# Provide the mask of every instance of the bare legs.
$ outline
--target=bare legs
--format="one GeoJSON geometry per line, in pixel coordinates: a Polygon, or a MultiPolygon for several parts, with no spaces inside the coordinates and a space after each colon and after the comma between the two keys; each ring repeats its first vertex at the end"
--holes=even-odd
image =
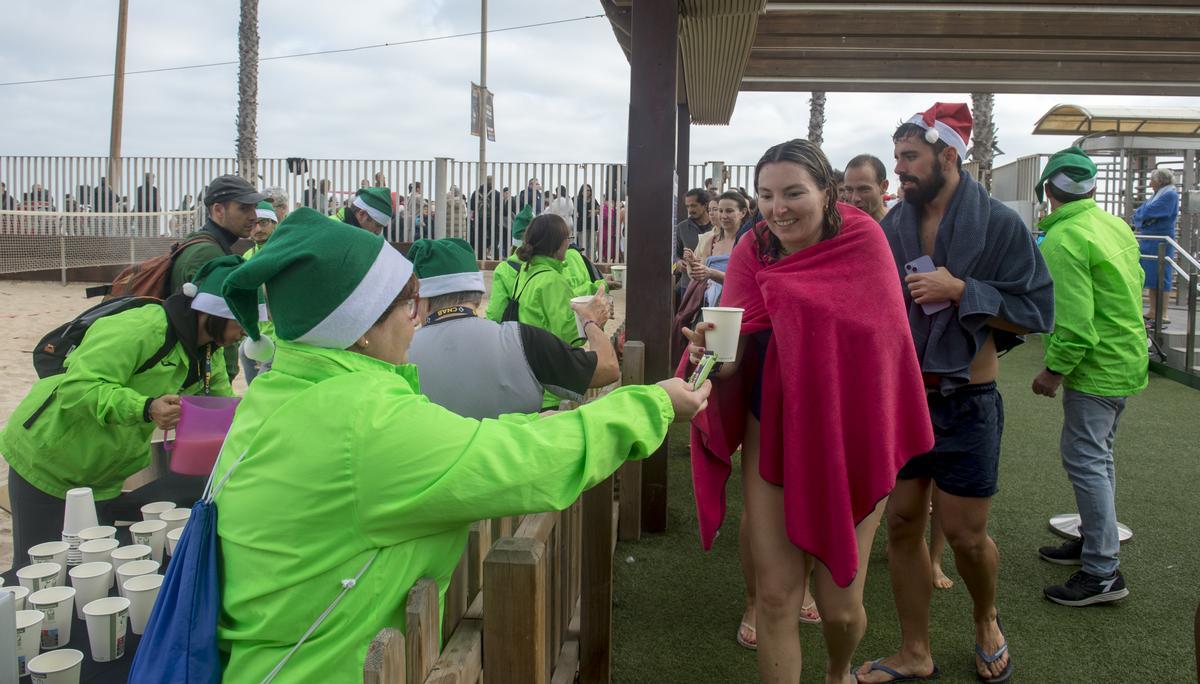
{"type": "MultiPolygon", "coordinates": [[[[931,501],[930,535],[929,550],[933,587],[940,589],[949,589],[953,587],[953,581],[946,576],[942,568],[942,559],[945,543],[945,536],[942,529],[940,513],[931,501]]],[[[932,490],[930,493],[932,498],[932,490]]]]}

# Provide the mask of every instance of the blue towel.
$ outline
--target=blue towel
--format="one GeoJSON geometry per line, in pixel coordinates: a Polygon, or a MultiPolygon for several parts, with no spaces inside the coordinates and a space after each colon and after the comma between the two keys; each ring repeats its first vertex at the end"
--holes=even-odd
{"type": "MultiPolygon", "coordinates": [[[[707,282],[704,298],[704,306],[713,307],[719,305],[720,297],[723,288],[723,284],[710,279],[707,282]]],[[[718,255],[707,257],[705,261],[705,266],[723,272],[727,270],[728,264],[730,259],[730,255],[718,255]]]]}
{"type": "MultiPolygon", "coordinates": [[[[961,180],[939,227],[932,256],[935,265],[946,267],[954,276],[967,282],[960,306],[952,306],[929,317],[912,301],[907,286],[903,287],[911,330],[923,372],[941,376],[940,390],[946,394],[970,382],[969,365],[992,333],[998,353],[1006,351],[1024,342],[1021,336],[990,328],[986,322],[994,316],[1031,332],[1049,332],[1053,326],[1053,294],[1050,274],[1032,235],[1015,212],[996,200],[966,172],[961,172],[961,180]]],[[[904,201],[886,215],[881,224],[893,253],[902,286],[905,278],[904,265],[922,256],[919,232],[921,208],[904,201]]]]}
{"type": "MultiPolygon", "coordinates": [[[[1179,211],[1179,193],[1173,185],[1163,187],[1133,212],[1133,224],[1138,234],[1146,235],[1176,237],[1176,227],[1179,211]]],[[[1141,264],[1146,273],[1144,288],[1155,290],[1158,286],[1158,264],[1157,260],[1158,246],[1164,242],[1157,240],[1139,240],[1139,246],[1142,254],[1153,258],[1143,258],[1141,264]]],[[[1168,265],[1164,272],[1164,289],[1169,292],[1173,286],[1173,271],[1168,265]]],[[[1175,248],[1167,243],[1166,256],[1174,260],[1176,253],[1175,248]]]]}

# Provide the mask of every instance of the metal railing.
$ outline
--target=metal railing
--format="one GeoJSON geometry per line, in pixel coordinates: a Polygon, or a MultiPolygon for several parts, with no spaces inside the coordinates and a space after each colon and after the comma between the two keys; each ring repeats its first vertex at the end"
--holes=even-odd
{"type": "Polygon", "coordinates": [[[1171,269],[1183,282],[1183,288],[1175,287],[1176,291],[1185,302],[1186,310],[1186,320],[1185,343],[1181,370],[1189,375],[1200,377],[1195,368],[1197,308],[1198,295],[1200,291],[1200,260],[1181,247],[1176,240],[1168,236],[1137,235],[1139,239],[1158,242],[1156,255],[1141,255],[1141,261],[1155,261],[1157,278],[1152,294],[1155,304],[1155,314],[1149,328],[1154,340],[1161,347],[1167,339],[1164,323],[1169,291],[1166,286],[1167,268],[1171,269]],[[1175,259],[1167,256],[1168,247],[1173,247],[1190,268],[1186,269],[1175,259]]]}

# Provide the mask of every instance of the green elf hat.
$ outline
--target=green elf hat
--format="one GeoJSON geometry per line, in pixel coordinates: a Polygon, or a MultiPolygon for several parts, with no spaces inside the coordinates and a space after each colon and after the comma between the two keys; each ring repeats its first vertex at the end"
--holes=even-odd
{"type": "Polygon", "coordinates": [[[249,337],[243,348],[248,357],[258,362],[270,359],[275,349],[270,337],[261,335],[257,323],[258,289],[265,284],[268,305],[278,338],[325,348],[347,349],[369,330],[400,293],[412,276],[414,266],[380,236],[341,223],[307,207],[290,212],[254,257],[225,278],[222,294],[249,337]]]}
{"type": "Polygon", "coordinates": [[[512,245],[520,247],[523,243],[523,236],[533,218],[532,204],[526,204],[517,215],[513,218],[512,227],[512,245]]]}
{"type": "MultiPolygon", "coordinates": [[[[222,287],[228,275],[245,263],[241,256],[233,255],[225,255],[206,262],[182,288],[182,294],[191,299],[190,308],[196,311],[235,321],[235,316],[222,296],[222,287]]],[[[264,307],[259,313],[261,319],[266,319],[264,307]]]]}
{"type": "Polygon", "coordinates": [[[445,238],[437,240],[422,239],[414,242],[409,250],[408,255],[420,280],[420,295],[425,298],[460,292],[485,292],[484,280],[471,246],[466,241],[456,238],[445,238]]]}
{"type": "Polygon", "coordinates": [[[261,201],[256,206],[256,215],[258,219],[263,219],[278,223],[278,216],[276,210],[270,201],[261,201]]]}
{"type": "Polygon", "coordinates": [[[1092,191],[1096,185],[1097,167],[1087,154],[1076,145],[1052,154],[1034,190],[1039,201],[1044,201],[1044,183],[1049,182],[1064,192],[1076,195],[1084,195],[1092,191]]]}
{"type": "Polygon", "coordinates": [[[390,225],[392,218],[392,201],[390,188],[385,187],[373,187],[361,189],[357,192],[351,206],[365,210],[371,218],[378,223],[385,226],[390,225]]]}

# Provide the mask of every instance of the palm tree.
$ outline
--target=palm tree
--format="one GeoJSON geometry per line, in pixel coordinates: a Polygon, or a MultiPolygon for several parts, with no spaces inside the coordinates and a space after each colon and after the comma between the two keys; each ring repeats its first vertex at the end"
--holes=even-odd
{"type": "Polygon", "coordinates": [[[990,191],[991,187],[991,178],[997,139],[993,116],[994,102],[994,93],[972,93],[973,123],[971,158],[978,163],[979,182],[990,191]]]}
{"type": "Polygon", "coordinates": [[[257,162],[256,142],[257,138],[256,124],[257,116],[257,87],[259,52],[259,38],[257,12],[258,8],[258,0],[240,0],[239,45],[238,110],[236,121],[237,131],[237,153],[239,174],[251,182],[255,181],[257,162]]]}
{"type": "Polygon", "coordinates": [[[808,140],[819,147],[823,144],[823,128],[825,121],[825,115],[826,93],[823,91],[812,91],[810,102],[810,112],[808,140]]]}

